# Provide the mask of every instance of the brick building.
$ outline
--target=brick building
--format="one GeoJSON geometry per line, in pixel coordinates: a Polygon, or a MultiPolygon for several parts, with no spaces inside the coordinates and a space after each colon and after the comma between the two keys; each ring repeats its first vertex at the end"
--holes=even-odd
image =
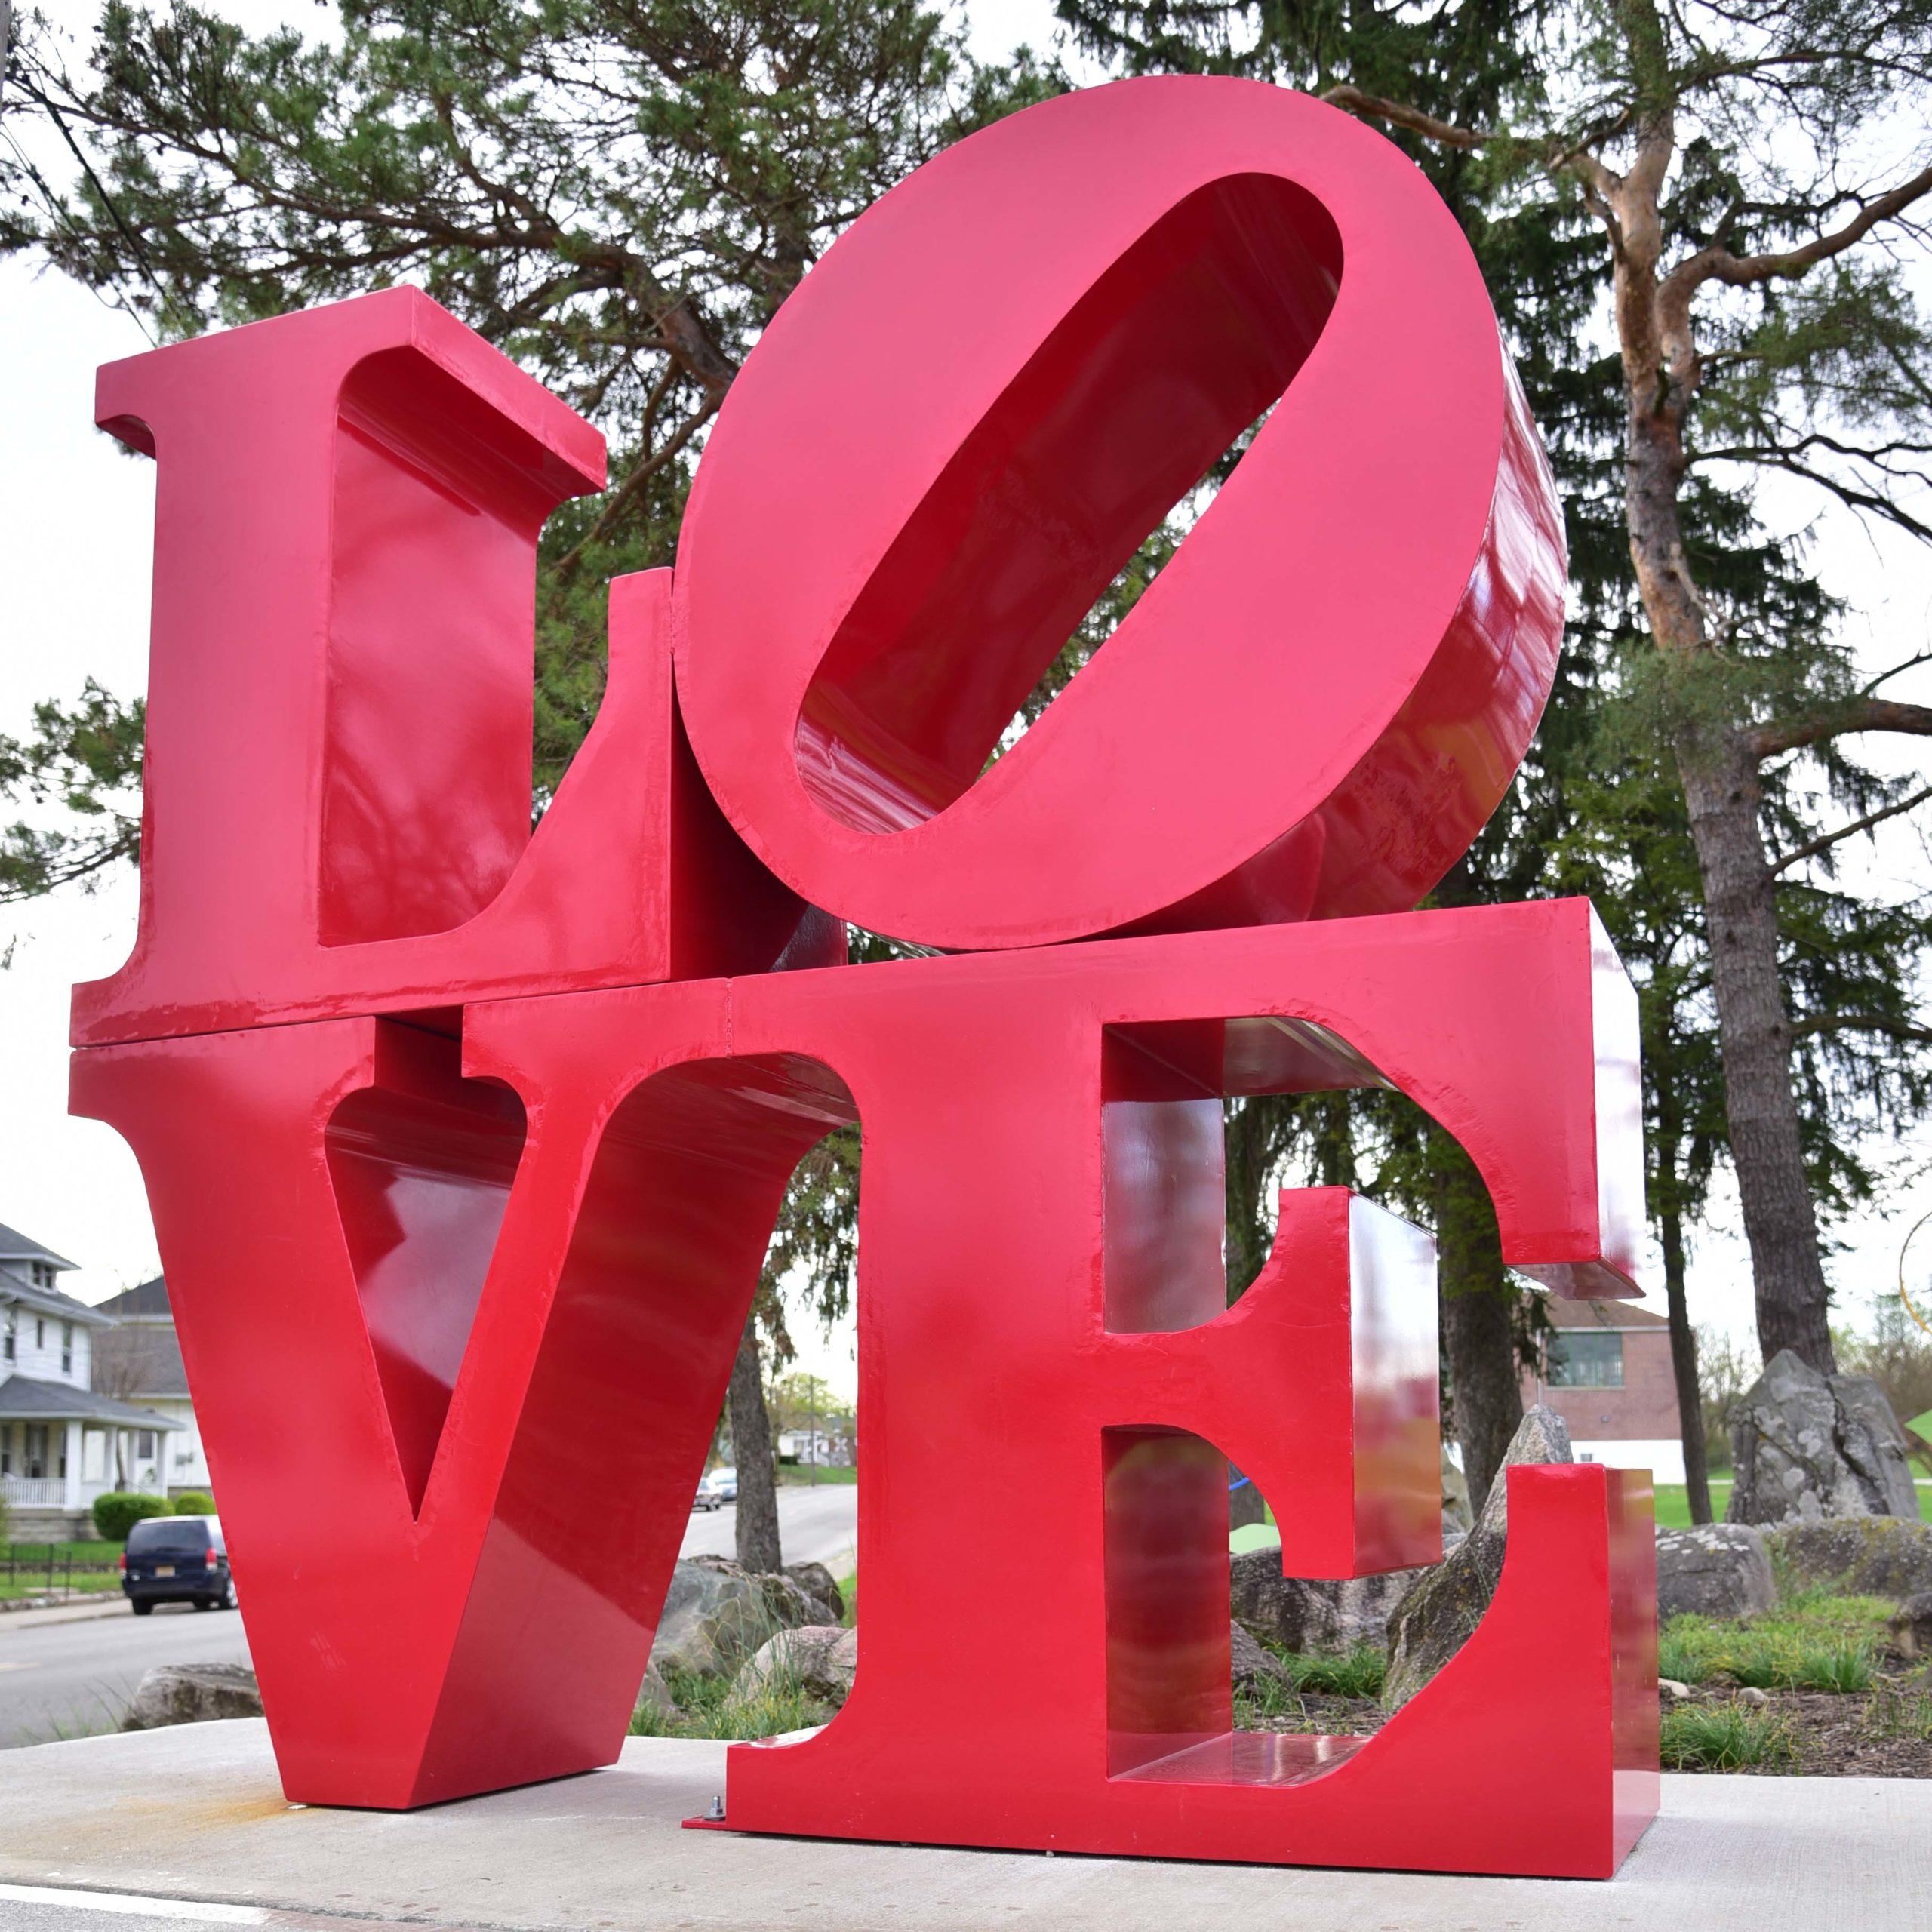
{"type": "Polygon", "coordinates": [[[1657,1482],[1681,1483],[1685,1480],[1683,1448],[1666,1320],[1626,1302],[1561,1300],[1552,1297],[1546,1303],[1552,1329],[1539,1373],[1524,1376],[1523,1400],[1546,1404],[1562,1417],[1569,1429],[1577,1458],[1618,1467],[1649,1469],[1657,1482]]]}

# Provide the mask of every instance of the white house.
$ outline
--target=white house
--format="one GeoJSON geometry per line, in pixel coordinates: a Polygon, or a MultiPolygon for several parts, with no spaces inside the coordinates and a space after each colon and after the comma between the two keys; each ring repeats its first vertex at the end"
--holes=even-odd
{"type": "Polygon", "coordinates": [[[58,1276],[75,1266],[11,1228],[0,1223],[0,1494],[8,1503],[11,1535],[17,1540],[63,1539],[91,1534],[90,1505],[105,1490],[137,1487],[143,1467],[165,1467],[164,1440],[182,1426],[168,1416],[95,1390],[94,1357],[101,1336],[117,1326],[114,1316],[76,1301],[57,1287],[58,1276]]]}
{"type": "Polygon", "coordinates": [[[115,1325],[100,1335],[95,1344],[94,1386],[97,1392],[153,1411],[177,1426],[155,1438],[153,1455],[137,1457],[140,1480],[131,1486],[158,1494],[208,1491],[211,1487],[164,1277],[156,1276],[101,1303],[97,1312],[112,1318],[115,1325]]]}

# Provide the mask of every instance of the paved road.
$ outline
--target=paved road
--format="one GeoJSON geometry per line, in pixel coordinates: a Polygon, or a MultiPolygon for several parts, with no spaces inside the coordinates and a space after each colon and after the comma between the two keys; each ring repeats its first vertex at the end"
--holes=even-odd
{"type": "MultiPolygon", "coordinates": [[[[112,1614],[70,1622],[40,1623],[0,1616],[0,1749],[110,1729],[143,1672],[161,1663],[250,1660],[242,1618],[233,1612],[198,1612],[187,1606],[163,1605],[144,1620],[121,1606],[112,1614]]],[[[786,1560],[825,1561],[842,1575],[855,1541],[857,1491],[853,1486],[787,1487],[779,1493],[781,1534],[786,1560]]],[[[729,1505],[715,1512],[692,1515],[680,1553],[731,1555],[734,1545],[736,1507],[729,1505]]]]}
{"type": "Polygon", "coordinates": [[[239,1924],[315,1927],[320,1922],[312,1918],[300,1919],[257,1908],[195,1903],[137,1894],[91,1893],[69,1888],[0,1884],[0,1926],[8,1932],[136,1932],[141,1925],[166,1929],[166,1932],[200,1932],[239,1924]]]}
{"type": "Polygon", "coordinates": [[[162,1605],[148,1618],[137,1619],[123,1605],[115,1615],[17,1627],[14,1617],[0,1617],[0,1748],[111,1729],[142,1674],[162,1662],[249,1661],[242,1618],[234,1611],[198,1612],[189,1605],[162,1605]]]}
{"type": "MultiPolygon", "coordinates": [[[[143,1924],[167,1932],[214,1932],[214,1928],[245,1925],[270,1927],[275,1932],[343,1932],[344,1920],[334,1915],[325,1918],[258,1906],[177,1900],[147,1894],[0,1884],[0,1927],[5,1932],[137,1932],[143,1924]]],[[[397,1927],[421,1920],[368,1919],[358,1915],[354,1922],[359,1927],[397,1927]]]]}
{"type": "MultiPolygon", "coordinates": [[[[849,1559],[856,1543],[857,1487],[849,1484],[783,1487],[778,1494],[782,1552],[786,1561],[815,1561],[826,1564],[840,1576],[851,1567],[849,1559]]],[[[736,1506],[727,1505],[715,1512],[692,1515],[679,1555],[732,1555],[735,1546],[736,1506]]]]}

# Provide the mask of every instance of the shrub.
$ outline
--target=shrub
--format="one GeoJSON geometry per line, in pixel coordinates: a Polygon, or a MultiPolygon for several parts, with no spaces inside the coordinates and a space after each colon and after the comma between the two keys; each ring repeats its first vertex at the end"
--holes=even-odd
{"type": "Polygon", "coordinates": [[[134,1492],[107,1491],[96,1498],[91,1508],[96,1531],[104,1540],[124,1543],[133,1524],[145,1518],[169,1513],[169,1506],[165,1497],[134,1492]]]}
{"type": "Polygon", "coordinates": [[[1889,1738],[1906,1738],[1921,1742],[1932,1742],[1932,1696],[1881,1682],[1867,1705],[1867,1720],[1878,1735],[1889,1738]]]}
{"type": "Polygon", "coordinates": [[[1660,1677],[1692,1685],[1703,1681],[1709,1671],[1706,1643],[1699,1641],[1695,1633],[1676,1631],[1667,1626],[1660,1637],[1658,1670],[1660,1677]]]}
{"type": "Polygon", "coordinates": [[[1681,1708],[1663,1714],[1660,1752],[1663,1764],[1673,1770],[1733,1771],[1790,1758],[1794,1749],[1786,1724],[1768,1712],[1754,1712],[1734,1706],[1719,1705],[1681,1708]]]}
{"type": "Polygon", "coordinates": [[[1868,1645],[1854,1641],[1807,1646],[1797,1653],[1786,1679],[1795,1688],[1848,1694],[1869,1690],[1873,1680],[1872,1656],[1868,1645]]]}
{"type": "Polygon", "coordinates": [[[789,1734],[824,1723],[831,1713],[781,1673],[753,1695],[742,1700],[733,1698],[729,1680],[675,1671],[666,1673],[666,1682],[676,1708],[667,1714],[649,1701],[638,1703],[629,1727],[630,1735],[746,1741],[789,1734]]]}
{"type": "Polygon", "coordinates": [[[170,1506],[170,1513],[183,1516],[211,1516],[218,1513],[213,1495],[206,1492],[185,1491],[174,1499],[170,1506]]]}
{"type": "Polygon", "coordinates": [[[1749,1634],[1719,1654],[1715,1661],[1740,1686],[1767,1690],[1787,1682],[1789,1669],[1781,1646],[1773,1638],[1755,1632],[1749,1634]]]}
{"type": "Polygon", "coordinates": [[[1280,1659],[1289,1681],[1296,1690],[1349,1697],[1374,1697],[1380,1695],[1386,1673],[1386,1660],[1381,1651],[1371,1646],[1358,1645],[1340,1657],[1286,1653],[1280,1659]]]}

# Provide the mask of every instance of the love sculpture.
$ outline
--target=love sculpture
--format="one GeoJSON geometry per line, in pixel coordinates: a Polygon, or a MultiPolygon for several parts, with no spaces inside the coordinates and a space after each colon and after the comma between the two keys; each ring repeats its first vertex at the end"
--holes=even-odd
{"type": "Polygon", "coordinates": [[[1451,1663],[1368,1743],[1232,1730],[1226,1456],[1274,1500],[1289,1576],[1346,1579],[1440,1557],[1434,1254],[1427,1237],[1341,1189],[1287,1191],[1262,1278],[1225,1309],[1222,1097],[1383,1084],[1408,1094],[1463,1143],[1494,1195],[1506,1260],[1563,1294],[1633,1294],[1642,1219],[1634,998],[1586,902],[1414,912],[1506,790],[1552,685],[1565,575],[1554,488],[1469,248],[1419,172],[1381,137],[1307,98],[1235,81],[1163,78],[1057,99],[964,141],[881,199],[811,271],[751,354],[711,432],[670,570],[612,585],[608,688],[595,728],[531,833],[534,546],[547,514],[605,478],[598,434],[422,294],[400,289],[166,348],[101,372],[100,420],[159,464],[140,938],[123,970],[75,993],[73,1104],[125,1134],[143,1169],[286,1792],[310,1804],[406,1807],[607,1764],[617,1755],[777,1209],[794,1163],[831,1128],[860,1121],[865,1143],[858,1305],[863,1667],[837,1720],[808,1740],[733,1749],[729,1829],[1200,1858],[1606,1876],[1656,1809],[1654,1577],[1647,1480],[1592,1465],[1512,1470],[1508,1566],[1487,1617],[1451,1663]],[[1264,414],[1240,466],[1109,644],[1002,758],[987,757],[1075,623],[1164,513],[1264,414]],[[948,953],[855,971],[843,963],[845,919],[948,953]]]}

